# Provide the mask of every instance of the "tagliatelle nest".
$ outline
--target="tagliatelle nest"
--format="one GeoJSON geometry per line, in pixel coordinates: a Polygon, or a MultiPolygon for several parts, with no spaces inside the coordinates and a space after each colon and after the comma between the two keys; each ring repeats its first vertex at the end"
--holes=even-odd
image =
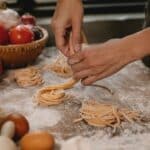
{"type": "Polygon", "coordinates": [[[39,70],[35,67],[29,67],[24,69],[20,69],[16,71],[15,70],[14,77],[14,78],[17,83],[20,87],[25,87],[23,88],[31,86],[40,85],[44,82],[41,75],[39,70]]]}
{"type": "Polygon", "coordinates": [[[121,122],[126,121],[132,122],[141,120],[140,119],[140,116],[138,112],[130,110],[126,108],[121,108],[114,105],[109,104],[105,104],[94,101],[83,102],[81,109],[80,110],[80,115],[81,119],[74,120],[76,121],[74,122],[82,121],[80,120],[84,120],[90,125],[100,127],[104,127],[108,126],[115,127],[119,127],[121,123],[121,122]]]}
{"type": "Polygon", "coordinates": [[[67,96],[64,90],[67,89],[72,88],[77,81],[73,79],[69,80],[68,82],[61,84],[57,85],[53,85],[49,86],[43,88],[38,91],[37,92],[34,97],[35,100],[37,104],[45,106],[57,105],[61,103],[69,98],[68,94],[67,96]]]}
{"type": "Polygon", "coordinates": [[[59,54],[59,55],[53,63],[49,65],[45,65],[44,68],[44,70],[48,71],[48,70],[52,71],[57,74],[57,75],[62,77],[67,78],[72,76],[72,71],[70,66],[68,65],[66,57],[61,54],[59,54]]]}
{"type": "Polygon", "coordinates": [[[39,90],[35,97],[36,101],[39,105],[47,106],[60,104],[61,103],[66,99],[66,95],[64,91],[62,90],[58,90],[52,89],[54,90],[49,90],[48,88],[44,88],[40,90],[39,90]]]}

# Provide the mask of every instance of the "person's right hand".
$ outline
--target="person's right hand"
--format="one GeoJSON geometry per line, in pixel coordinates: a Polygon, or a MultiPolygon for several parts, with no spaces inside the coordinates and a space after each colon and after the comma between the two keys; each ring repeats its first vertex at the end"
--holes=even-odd
{"type": "Polygon", "coordinates": [[[58,0],[56,8],[52,21],[52,28],[55,36],[56,44],[57,48],[61,50],[64,55],[69,56],[69,41],[67,35],[69,27],[72,31],[72,39],[73,47],[75,51],[79,51],[81,48],[81,31],[83,15],[83,6],[81,0],[58,0]]]}

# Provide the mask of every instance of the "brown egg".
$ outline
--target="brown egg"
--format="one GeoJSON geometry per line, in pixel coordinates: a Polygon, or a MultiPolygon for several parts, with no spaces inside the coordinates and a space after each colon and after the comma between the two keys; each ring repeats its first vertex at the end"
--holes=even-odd
{"type": "Polygon", "coordinates": [[[54,139],[52,135],[44,131],[36,131],[38,132],[33,132],[25,135],[21,140],[20,142],[21,150],[53,150],[54,146],[54,139]]]}
{"type": "Polygon", "coordinates": [[[11,114],[6,117],[6,121],[10,121],[14,122],[15,126],[15,134],[14,139],[17,140],[18,140],[24,136],[29,130],[29,124],[26,118],[22,115],[18,113],[13,113],[11,114]]]}

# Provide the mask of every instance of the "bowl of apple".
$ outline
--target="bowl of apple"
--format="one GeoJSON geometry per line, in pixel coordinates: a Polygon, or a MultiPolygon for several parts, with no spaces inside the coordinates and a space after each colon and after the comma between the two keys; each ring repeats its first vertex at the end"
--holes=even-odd
{"type": "Polygon", "coordinates": [[[24,14],[24,15],[20,17],[16,12],[10,12],[6,9],[2,11],[0,7],[0,59],[5,67],[8,68],[15,68],[24,66],[30,64],[36,60],[36,58],[40,55],[46,44],[48,37],[48,31],[41,27],[36,25],[36,18],[33,16],[29,14],[24,14]],[[5,11],[9,12],[1,13],[5,11]],[[7,23],[4,22],[7,21],[7,23]]]}

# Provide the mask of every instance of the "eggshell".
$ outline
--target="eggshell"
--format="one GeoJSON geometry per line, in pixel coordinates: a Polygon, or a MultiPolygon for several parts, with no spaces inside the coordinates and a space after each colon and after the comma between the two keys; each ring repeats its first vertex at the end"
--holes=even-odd
{"type": "Polygon", "coordinates": [[[15,123],[15,134],[14,139],[17,140],[18,140],[24,136],[29,130],[29,124],[27,119],[22,115],[18,113],[13,113],[9,115],[8,115],[6,119],[7,121],[11,121],[15,123]]]}
{"type": "Polygon", "coordinates": [[[46,132],[42,131],[36,131],[38,132],[33,132],[25,135],[22,139],[20,143],[21,149],[22,150],[53,150],[54,146],[54,140],[53,136],[46,132]]]}
{"type": "Polygon", "coordinates": [[[2,126],[1,129],[1,135],[4,136],[11,138],[13,138],[13,137],[15,134],[15,126],[14,122],[10,121],[6,121],[2,126]]]}
{"type": "Polygon", "coordinates": [[[7,137],[3,136],[0,136],[0,150],[17,150],[17,147],[13,141],[7,137]]]}

